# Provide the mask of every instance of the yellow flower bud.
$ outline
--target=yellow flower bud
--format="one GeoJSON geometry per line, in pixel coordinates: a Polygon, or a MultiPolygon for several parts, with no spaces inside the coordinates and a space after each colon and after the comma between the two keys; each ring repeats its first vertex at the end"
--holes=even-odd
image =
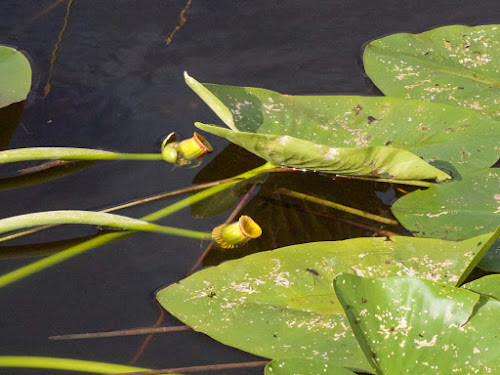
{"type": "Polygon", "coordinates": [[[212,237],[222,248],[229,249],[246,244],[250,239],[259,237],[262,233],[261,227],[251,218],[243,214],[238,221],[230,224],[224,224],[217,227],[212,231],[212,237]]]}
{"type": "Polygon", "coordinates": [[[207,153],[211,153],[213,151],[213,147],[211,145],[204,137],[199,134],[195,132],[192,138],[187,139],[179,143],[178,142],[177,151],[180,157],[189,161],[196,159],[199,160],[203,158],[207,153]]]}

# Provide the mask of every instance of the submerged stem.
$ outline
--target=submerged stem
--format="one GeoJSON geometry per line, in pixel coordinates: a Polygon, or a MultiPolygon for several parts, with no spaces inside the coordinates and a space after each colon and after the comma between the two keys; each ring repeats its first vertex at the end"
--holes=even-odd
{"type": "Polygon", "coordinates": [[[364,211],[350,207],[326,200],[309,195],[286,189],[287,188],[279,188],[277,192],[300,199],[306,200],[312,202],[325,206],[333,208],[349,213],[362,217],[376,221],[386,224],[397,226],[400,225],[398,221],[387,218],[377,215],[368,213],[364,211]]]}

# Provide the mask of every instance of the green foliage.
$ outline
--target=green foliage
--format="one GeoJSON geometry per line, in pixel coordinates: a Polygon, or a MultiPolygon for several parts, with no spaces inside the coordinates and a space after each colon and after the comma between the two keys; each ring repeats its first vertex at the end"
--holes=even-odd
{"type": "Polygon", "coordinates": [[[31,68],[29,62],[22,53],[13,48],[0,45],[0,108],[5,107],[13,103],[19,102],[26,99],[31,86],[31,68]]]}
{"type": "Polygon", "coordinates": [[[317,144],[297,138],[287,136],[263,134],[256,134],[244,132],[236,132],[219,127],[197,123],[196,126],[201,129],[226,138],[268,161],[273,163],[323,172],[351,175],[376,176],[407,180],[422,179],[434,179],[441,181],[450,178],[447,174],[431,166],[415,155],[405,150],[381,146],[377,146],[361,148],[340,148],[317,144]]]}
{"type": "Polygon", "coordinates": [[[500,312],[500,302],[465,289],[452,287],[430,281],[404,277],[372,280],[349,274],[342,274],[335,278],[335,290],[348,318],[355,335],[365,355],[377,375],[474,373],[483,374],[500,372],[500,358],[497,353],[500,342],[500,326],[496,323],[500,312]]]}
{"type": "Polygon", "coordinates": [[[336,360],[316,360],[300,358],[288,358],[284,359],[274,359],[266,366],[264,374],[267,375],[301,375],[320,374],[343,375],[354,375],[354,373],[344,368],[340,367],[336,364],[336,360]]]}
{"type": "MultiPolygon", "coordinates": [[[[402,150],[406,150],[448,171],[451,163],[460,172],[473,171],[491,166],[500,156],[497,140],[500,136],[500,129],[495,121],[483,118],[477,111],[430,103],[386,97],[337,96],[290,96],[263,89],[206,84],[201,84],[186,74],[186,82],[220,117],[233,132],[207,125],[195,124],[201,129],[225,137],[265,159],[291,166],[303,167],[318,170],[328,168],[333,172],[348,173],[350,164],[361,165],[360,149],[372,146],[391,146],[393,163],[400,162],[410,168],[399,156],[410,159],[402,150]],[[323,151],[312,152],[310,143],[325,146],[323,151]],[[310,160],[326,153],[326,161],[310,160]],[[342,153],[337,156],[335,165],[331,160],[340,149],[342,153]],[[333,155],[327,153],[329,148],[335,148],[333,155]],[[226,109],[221,116],[221,108],[226,109]]],[[[363,157],[367,165],[373,159],[373,154],[368,153],[363,157]]],[[[357,174],[368,174],[374,171],[361,169],[357,174]]]]}
{"type": "Polygon", "coordinates": [[[452,240],[458,240],[493,231],[500,223],[500,213],[499,209],[500,201],[500,169],[487,169],[463,176],[463,180],[458,180],[442,185],[434,185],[426,190],[419,190],[398,199],[392,206],[392,212],[402,225],[411,231],[414,235],[452,240]]]}
{"type": "Polygon", "coordinates": [[[500,120],[500,115],[498,98],[500,97],[500,25],[484,25],[472,27],[460,25],[454,25],[439,28],[414,35],[405,33],[396,34],[371,42],[365,49],[363,59],[366,72],[376,85],[385,95],[408,99],[422,99],[476,110],[481,114],[500,120]]]}
{"type": "Polygon", "coordinates": [[[462,287],[477,293],[484,295],[489,296],[496,299],[500,301],[500,275],[488,275],[475,280],[465,284],[462,287]]]}
{"type": "MultiPolygon", "coordinates": [[[[360,238],[334,242],[311,242],[260,253],[205,269],[158,292],[157,299],[167,310],[188,325],[228,345],[274,360],[266,366],[265,375],[325,373],[348,375],[354,371],[375,371],[377,375],[475,373],[498,373],[500,331],[494,319],[500,312],[499,275],[487,276],[459,287],[478,263],[485,270],[499,272],[500,173],[491,166],[500,158],[498,121],[500,38],[498,25],[476,26],[449,26],[418,34],[397,34],[371,42],[365,49],[364,60],[367,73],[388,97],[335,96],[292,96],[257,88],[202,84],[185,74],[186,82],[212,109],[230,129],[196,122],[198,128],[226,138],[269,162],[242,175],[229,184],[204,191],[138,220],[106,214],[70,211],[26,215],[0,220],[0,232],[33,225],[75,222],[203,237],[207,234],[148,223],[191,205],[194,214],[209,216],[231,207],[252,181],[264,181],[262,172],[280,165],[326,172],[379,178],[379,182],[396,179],[430,188],[407,194],[395,202],[391,210],[403,226],[419,237],[360,238]],[[219,202],[213,208],[203,200],[208,196],[219,202]],[[417,180],[434,180],[440,185],[417,180]]],[[[160,160],[161,154],[124,154],[95,150],[68,148],[33,148],[0,152],[0,163],[40,159],[106,160],[115,159],[160,160]]],[[[24,99],[29,91],[25,58],[15,50],[0,46],[0,86],[10,87],[0,94],[0,107],[24,99]]],[[[89,249],[126,236],[122,231],[93,239],[0,277],[1,287],[89,249]]]]}
{"type": "Polygon", "coordinates": [[[382,238],[361,238],[332,242],[316,242],[286,247],[256,254],[203,270],[160,291],[156,297],[164,308],[194,329],[205,333],[227,345],[269,358],[323,358],[336,359],[338,364],[353,369],[369,370],[368,366],[353,336],[343,311],[335,295],[331,280],[340,272],[349,272],[370,277],[385,277],[401,275],[410,275],[454,285],[476,256],[478,250],[492,235],[485,235],[468,240],[459,242],[407,237],[393,237],[389,240],[382,238]]]}

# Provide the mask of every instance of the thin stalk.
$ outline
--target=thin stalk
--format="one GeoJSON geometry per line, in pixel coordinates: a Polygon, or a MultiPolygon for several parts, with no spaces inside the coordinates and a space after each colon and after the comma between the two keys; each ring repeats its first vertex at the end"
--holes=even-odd
{"type": "Polygon", "coordinates": [[[276,164],[268,163],[234,177],[235,181],[227,184],[215,186],[200,192],[192,196],[173,204],[151,214],[147,215],[140,219],[147,221],[155,221],[162,218],[209,197],[217,193],[226,189],[240,181],[252,178],[258,175],[268,169],[275,168],[276,164]]]}
{"type": "Polygon", "coordinates": [[[182,326],[158,327],[154,327],[131,329],[126,329],[111,331],[70,334],[51,336],[50,335],[49,339],[54,340],[65,340],[88,339],[103,338],[116,337],[129,336],[162,333],[177,332],[181,331],[192,330],[192,328],[183,324],[182,326]]]}
{"type": "Polygon", "coordinates": [[[401,180],[395,179],[377,178],[357,176],[341,175],[339,174],[335,176],[335,178],[344,179],[361,180],[365,181],[380,182],[397,184],[414,186],[421,187],[429,187],[436,184],[427,181],[413,180],[401,180]]]}
{"type": "MultiPolygon", "coordinates": [[[[225,179],[227,180],[222,180],[198,185],[173,191],[160,194],[150,197],[146,198],[142,198],[134,201],[109,208],[99,211],[100,212],[108,213],[127,208],[141,204],[146,203],[172,196],[185,193],[199,190],[218,185],[224,184],[228,182],[237,182],[244,179],[225,179]]],[[[45,225],[40,227],[29,229],[24,231],[1,237],[0,238],[0,242],[3,242],[37,232],[55,227],[57,225],[45,225]]]]}
{"type": "MultiPolygon", "coordinates": [[[[151,370],[136,372],[129,375],[150,375],[171,374],[180,372],[187,373],[195,372],[216,371],[229,369],[246,368],[259,367],[263,367],[267,365],[270,360],[265,361],[255,361],[247,362],[231,363],[208,365],[194,366],[174,368],[166,369],[155,370],[151,370]]],[[[120,373],[115,375],[121,375],[120,373]]]]}
{"type": "Polygon", "coordinates": [[[0,152],[0,164],[23,161],[42,160],[123,160],[163,160],[161,153],[150,154],[128,153],[121,153],[92,149],[64,147],[35,147],[33,148],[25,148],[13,149],[0,152]]]}
{"type": "Polygon", "coordinates": [[[143,371],[148,371],[148,369],[123,365],[99,362],[80,360],[62,358],[46,357],[16,356],[0,356],[0,367],[41,368],[59,370],[80,371],[84,372],[110,374],[121,373],[127,373],[143,371]]]}
{"type": "MultiPolygon", "coordinates": [[[[135,232],[124,232],[108,233],[84,242],[25,266],[0,276],[0,287],[5,286],[66,260],[96,247],[107,244],[113,241],[128,237],[135,232]]],[[[226,189],[240,181],[240,179],[248,179],[257,175],[267,169],[275,167],[275,164],[267,163],[260,167],[236,176],[233,181],[227,183],[222,185],[217,185],[195,194],[156,212],[141,218],[140,220],[149,221],[155,221],[174,213],[197,202],[207,198],[214,194],[226,189]]]]}
{"type": "Polygon", "coordinates": [[[387,218],[377,215],[368,213],[364,211],[350,207],[326,200],[309,195],[290,190],[283,188],[281,188],[276,191],[278,192],[296,198],[305,200],[325,206],[340,210],[345,212],[369,219],[386,224],[397,226],[400,225],[398,221],[387,218]]]}
{"type": "Polygon", "coordinates": [[[154,224],[145,221],[114,214],[98,212],[71,210],[62,210],[60,211],[51,211],[34,213],[15,216],[0,220],[0,233],[4,233],[35,226],[44,225],[75,224],[82,224],[103,226],[134,231],[143,231],[161,233],[191,238],[198,239],[205,239],[211,235],[210,233],[189,230],[170,227],[154,224]]]}

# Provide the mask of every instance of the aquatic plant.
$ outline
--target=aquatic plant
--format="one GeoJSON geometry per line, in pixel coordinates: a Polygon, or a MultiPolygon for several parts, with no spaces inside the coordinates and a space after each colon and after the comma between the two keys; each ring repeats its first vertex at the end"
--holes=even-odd
{"type": "MultiPolygon", "coordinates": [[[[488,276],[463,284],[477,265],[492,272],[500,272],[500,190],[500,173],[493,166],[500,157],[499,99],[500,25],[470,27],[458,25],[439,28],[419,34],[396,34],[368,43],[363,56],[366,72],[387,97],[338,96],[290,96],[263,89],[200,83],[185,73],[186,82],[217,115],[228,128],[196,122],[198,129],[223,137],[266,160],[266,164],[139,219],[103,213],[65,211],[24,215],[0,220],[0,233],[44,224],[81,223],[120,228],[127,231],[111,231],[0,277],[2,287],[82,252],[142,230],[204,238],[210,234],[162,226],[151,222],[235,187],[283,167],[303,169],[421,187],[398,199],[391,208],[398,222],[308,195],[284,189],[284,193],[390,225],[401,224],[416,237],[394,236],[305,243],[262,252],[205,269],[159,291],[156,297],[164,308],[185,323],[223,343],[270,359],[265,374],[327,373],[348,374],[358,371],[387,375],[406,373],[500,373],[500,331],[494,321],[499,312],[499,275],[488,276]]],[[[0,151],[0,163],[28,160],[107,160],[114,159],[161,160],[180,165],[197,163],[213,146],[196,132],[191,139],[178,142],[173,133],[166,138],[158,154],[131,154],[69,148],[36,148],[0,151]]],[[[211,235],[222,248],[229,249],[263,233],[253,220],[243,215],[237,223],[220,225],[211,235]]]]}

